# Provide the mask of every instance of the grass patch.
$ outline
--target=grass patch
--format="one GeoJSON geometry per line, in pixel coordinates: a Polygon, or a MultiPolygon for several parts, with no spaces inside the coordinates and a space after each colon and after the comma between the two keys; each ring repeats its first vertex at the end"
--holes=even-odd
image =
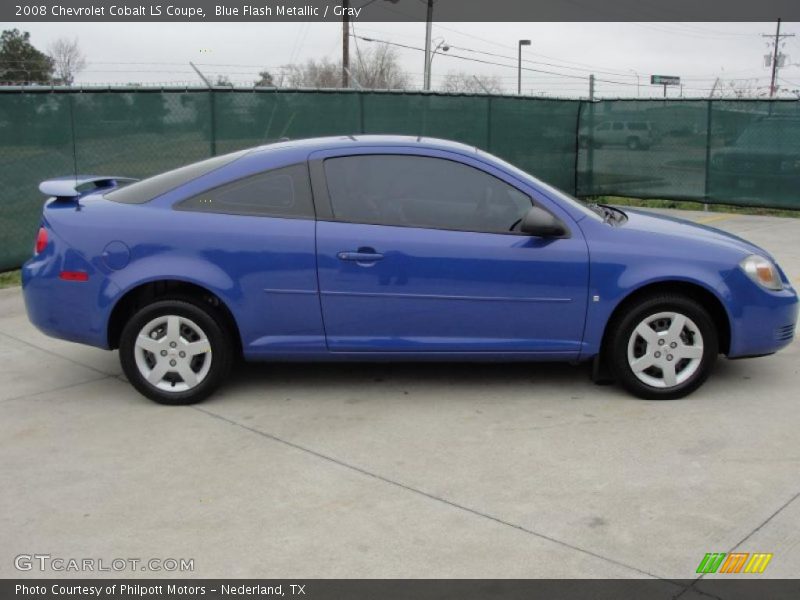
{"type": "Polygon", "coordinates": [[[11,287],[20,286],[21,284],[21,270],[15,270],[7,272],[4,273],[0,273],[0,289],[11,287]]]}
{"type": "MultiPolygon", "coordinates": [[[[677,209],[695,211],[704,211],[704,205],[698,202],[671,200],[626,198],[615,196],[597,196],[592,201],[613,205],[650,208],[677,209]]],[[[708,204],[708,212],[729,213],[796,218],[800,218],[800,210],[792,210],[757,207],[738,206],[723,204],[708,204]]]]}

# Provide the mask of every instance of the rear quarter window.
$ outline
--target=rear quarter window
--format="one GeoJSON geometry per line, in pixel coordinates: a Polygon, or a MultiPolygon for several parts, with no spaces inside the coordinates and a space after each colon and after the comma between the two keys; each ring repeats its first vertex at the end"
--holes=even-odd
{"type": "Polygon", "coordinates": [[[303,164],[296,164],[243,178],[206,191],[183,201],[174,206],[176,210],[220,213],[224,214],[297,218],[314,218],[314,211],[307,166],[303,164]]]}
{"type": "Polygon", "coordinates": [[[121,203],[136,204],[143,204],[190,181],[233,162],[249,151],[245,150],[215,157],[172,170],[111,191],[103,195],[106,199],[121,203]]]}

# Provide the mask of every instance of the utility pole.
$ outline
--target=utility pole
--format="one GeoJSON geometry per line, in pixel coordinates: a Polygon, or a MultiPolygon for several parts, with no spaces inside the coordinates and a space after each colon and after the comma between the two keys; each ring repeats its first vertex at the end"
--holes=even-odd
{"type": "Polygon", "coordinates": [[[595,78],[593,74],[590,74],[589,79],[589,100],[590,102],[594,100],[595,78]]]}
{"type": "Polygon", "coordinates": [[[425,63],[424,68],[424,90],[429,92],[431,84],[431,76],[430,72],[431,66],[431,43],[432,31],[433,9],[433,0],[427,0],[426,32],[425,47],[425,54],[424,59],[425,63]]]}
{"type": "Polygon", "coordinates": [[[629,69],[630,72],[633,73],[636,78],[636,84],[637,98],[641,97],[640,96],[640,76],[638,72],[633,69],[629,69]]]}
{"type": "MultiPolygon", "coordinates": [[[[779,48],[782,38],[794,37],[794,34],[780,34],[781,23],[781,19],[777,18],[776,33],[774,34],[773,48],[773,52],[771,60],[771,71],[770,98],[772,98],[777,91],[777,75],[780,64],[783,59],[783,55],[779,52],[779,48]]],[[[762,37],[773,37],[771,34],[762,34],[762,37]]]]}
{"type": "Polygon", "coordinates": [[[522,70],[522,46],[531,46],[531,40],[526,39],[524,40],[519,40],[518,45],[518,95],[522,95],[521,94],[522,85],[521,87],[522,70]]]}
{"type": "Polygon", "coordinates": [[[781,18],[777,18],[777,23],[774,43],[772,63],[772,68],[770,90],[770,97],[774,97],[778,63],[778,59],[780,35],[781,18]]]}
{"type": "Polygon", "coordinates": [[[440,48],[444,52],[448,52],[450,48],[442,38],[437,45],[435,49],[433,49],[430,55],[430,59],[427,65],[427,71],[425,83],[425,90],[431,90],[432,66],[432,62],[436,54],[439,53],[440,48]]]}
{"type": "Polygon", "coordinates": [[[342,18],[342,88],[349,88],[349,46],[350,28],[349,7],[349,0],[342,0],[343,15],[342,18]]]}

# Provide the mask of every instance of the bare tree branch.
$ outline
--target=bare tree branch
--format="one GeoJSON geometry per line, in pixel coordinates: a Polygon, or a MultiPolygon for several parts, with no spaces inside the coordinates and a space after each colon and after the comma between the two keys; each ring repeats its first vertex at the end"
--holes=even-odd
{"type": "Polygon", "coordinates": [[[450,71],[446,74],[443,85],[443,91],[451,93],[484,93],[495,94],[502,93],[502,82],[499,76],[493,75],[473,75],[463,72],[450,71]]]}
{"type": "MultiPolygon", "coordinates": [[[[363,89],[406,89],[409,84],[408,77],[400,68],[396,50],[385,44],[376,47],[358,51],[358,59],[349,65],[355,83],[363,89]]],[[[288,87],[304,88],[341,88],[341,61],[334,62],[327,58],[319,61],[310,60],[302,64],[294,64],[285,66],[279,83],[288,87]]]]}
{"type": "Polygon", "coordinates": [[[86,65],[86,60],[80,49],[77,38],[71,40],[66,38],[59,38],[52,43],[48,49],[49,55],[53,63],[55,82],[67,85],[72,85],[76,75],[84,69],[86,65]]]}

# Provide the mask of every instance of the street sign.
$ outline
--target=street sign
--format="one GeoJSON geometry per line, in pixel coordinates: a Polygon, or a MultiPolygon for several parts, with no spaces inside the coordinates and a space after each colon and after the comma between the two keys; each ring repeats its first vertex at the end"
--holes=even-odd
{"type": "Polygon", "coordinates": [[[680,76],[655,75],[651,75],[651,85],[668,85],[675,86],[680,85],[680,76]]]}

